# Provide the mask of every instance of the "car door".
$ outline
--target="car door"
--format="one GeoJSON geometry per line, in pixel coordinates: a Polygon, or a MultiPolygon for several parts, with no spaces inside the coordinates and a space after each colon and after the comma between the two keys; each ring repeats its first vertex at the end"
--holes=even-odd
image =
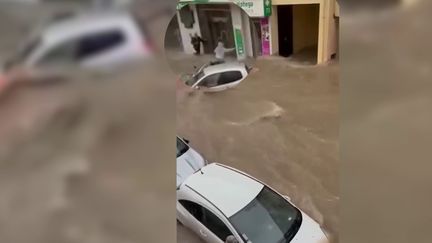
{"type": "Polygon", "coordinates": [[[231,71],[226,71],[220,74],[219,78],[217,82],[217,86],[211,87],[210,86],[209,91],[214,92],[216,92],[228,89],[237,86],[244,78],[244,77],[243,73],[239,70],[229,70],[231,71]]]}
{"type": "Polygon", "coordinates": [[[212,240],[214,240],[214,242],[221,242],[219,243],[225,242],[228,236],[233,235],[233,234],[225,223],[215,214],[209,210],[204,207],[203,209],[204,213],[204,223],[203,221],[204,226],[212,232],[212,240]]]}
{"type": "Polygon", "coordinates": [[[218,86],[218,81],[221,74],[222,73],[214,73],[203,77],[193,85],[192,84],[192,88],[198,88],[204,90],[208,90],[212,88],[214,88],[218,86]]]}
{"type": "Polygon", "coordinates": [[[202,238],[205,242],[214,243],[224,243],[225,239],[230,235],[233,235],[229,229],[221,219],[208,209],[194,202],[186,200],[180,200],[178,201],[185,211],[183,214],[191,214],[182,216],[188,218],[181,220],[185,225],[187,227],[193,231],[202,238]]]}
{"type": "Polygon", "coordinates": [[[180,205],[180,217],[182,217],[180,220],[185,226],[191,230],[206,242],[211,243],[223,243],[223,241],[219,241],[217,237],[204,225],[204,208],[200,205],[196,203],[186,200],[179,200],[178,202],[180,205]]]}

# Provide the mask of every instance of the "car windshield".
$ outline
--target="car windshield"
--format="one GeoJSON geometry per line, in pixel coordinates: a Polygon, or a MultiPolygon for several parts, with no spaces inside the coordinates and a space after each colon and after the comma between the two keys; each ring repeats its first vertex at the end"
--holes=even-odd
{"type": "Polygon", "coordinates": [[[201,79],[205,75],[203,71],[201,71],[197,73],[190,77],[186,82],[187,85],[191,86],[193,85],[201,79]]]}
{"type": "Polygon", "coordinates": [[[182,141],[182,140],[177,137],[177,154],[176,156],[177,158],[184,154],[189,148],[187,144],[182,141]]]}
{"type": "Polygon", "coordinates": [[[244,208],[232,216],[230,220],[233,225],[246,241],[254,243],[288,243],[292,239],[299,229],[302,219],[300,211],[276,193],[267,187],[264,187],[257,197],[244,208]]]}

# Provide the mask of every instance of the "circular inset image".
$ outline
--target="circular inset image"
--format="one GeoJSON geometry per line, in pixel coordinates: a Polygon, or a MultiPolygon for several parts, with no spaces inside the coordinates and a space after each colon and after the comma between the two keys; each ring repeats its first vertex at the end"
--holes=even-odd
{"type": "Polygon", "coordinates": [[[166,58],[172,70],[179,77],[178,84],[194,89],[200,89],[211,92],[225,90],[239,85],[252,71],[256,55],[260,57],[262,50],[262,43],[261,26],[256,24],[242,8],[232,3],[220,3],[206,2],[208,3],[178,4],[176,14],[170,22],[166,31],[164,46],[166,58]]]}

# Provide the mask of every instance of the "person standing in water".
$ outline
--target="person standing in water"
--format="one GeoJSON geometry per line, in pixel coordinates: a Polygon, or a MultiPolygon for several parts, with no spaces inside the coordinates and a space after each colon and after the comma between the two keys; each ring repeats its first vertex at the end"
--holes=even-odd
{"type": "Polygon", "coordinates": [[[195,36],[190,35],[191,39],[191,44],[192,44],[195,51],[195,55],[200,55],[201,53],[201,43],[207,42],[205,40],[200,37],[196,32],[194,35],[195,36]]]}
{"type": "Polygon", "coordinates": [[[221,41],[219,41],[217,46],[214,51],[216,60],[218,62],[224,62],[225,54],[225,53],[234,51],[236,49],[234,48],[225,48],[224,43],[221,41]]]}

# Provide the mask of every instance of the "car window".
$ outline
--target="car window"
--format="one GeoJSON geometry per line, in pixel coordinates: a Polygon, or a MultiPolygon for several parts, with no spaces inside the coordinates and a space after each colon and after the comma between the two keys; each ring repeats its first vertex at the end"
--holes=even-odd
{"type": "Polygon", "coordinates": [[[217,74],[213,74],[206,77],[198,84],[198,86],[203,87],[207,87],[209,88],[214,87],[218,85],[218,81],[220,76],[220,73],[215,73],[217,74]]]}
{"type": "Polygon", "coordinates": [[[40,59],[37,63],[38,66],[43,65],[59,64],[63,63],[74,62],[76,59],[76,42],[72,41],[68,42],[66,42],[56,46],[46,52],[40,59]]]}
{"type": "Polygon", "coordinates": [[[202,223],[203,223],[203,207],[197,204],[190,201],[184,200],[179,200],[179,203],[190,213],[199,221],[202,223]]]}
{"type": "Polygon", "coordinates": [[[237,81],[241,79],[242,77],[242,73],[239,71],[229,71],[221,74],[218,81],[218,85],[221,85],[237,81]]]}
{"type": "Polygon", "coordinates": [[[203,207],[204,221],[204,225],[217,236],[223,241],[225,241],[228,236],[232,234],[228,228],[218,217],[208,210],[204,208],[203,207]]]}
{"type": "Polygon", "coordinates": [[[176,156],[177,158],[184,154],[189,148],[189,147],[186,143],[181,140],[182,139],[177,138],[177,154],[176,156]]]}
{"type": "Polygon", "coordinates": [[[79,59],[84,59],[96,55],[120,45],[125,41],[125,37],[123,33],[119,30],[112,30],[96,33],[90,34],[80,38],[78,45],[77,55],[79,59]]]}
{"type": "Polygon", "coordinates": [[[186,209],[189,212],[208,229],[224,242],[228,236],[232,234],[228,227],[214,214],[210,211],[203,207],[193,202],[185,200],[179,200],[180,204],[182,204],[186,209]]]}
{"type": "Polygon", "coordinates": [[[230,221],[240,234],[247,236],[247,238],[253,242],[289,242],[297,232],[301,224],[302,219],[300,211],[279,195],[267,187],[264,187],[254,200],[253,200],[244,208],[229,218],[230,221]]]}

